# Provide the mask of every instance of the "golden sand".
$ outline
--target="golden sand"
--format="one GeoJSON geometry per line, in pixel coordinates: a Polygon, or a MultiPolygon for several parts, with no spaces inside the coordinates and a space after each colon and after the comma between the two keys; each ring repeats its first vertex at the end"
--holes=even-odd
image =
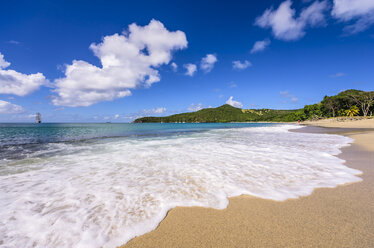
{"type": "MultiPolygon", "coordinates": [[[[351,146],[342,149],[343,153],[339,157],[345,159],[347,166],[363,171],[362,182],[342,186],[332,189],[317,189],[309,196],[280,202],[247,196],[231,198],[227,209],[219,210],[197,207],[178,207],[171,210],[156,230],[133,239],[122,247],[374,247],[374,130],[330,129],[314,127],[310,127],[305,131],[316,132],[338,133],[351,136],[356,142],[351,146]]],[[[373,121],[353,122],[330,122],[327,124],[313,123],[332,127],[359,128],[374,128],[374,119],[373,121]]]]}
{"type": "Polygon", "coordinates": [[[326,119],[315,121],[306,121],[302,123],[304,124],[314,126],[328,127],[343,128],[374,128],[374,118],[366,119],[351,120],[343,118],[328,118],[330,119],[326,119]]]}

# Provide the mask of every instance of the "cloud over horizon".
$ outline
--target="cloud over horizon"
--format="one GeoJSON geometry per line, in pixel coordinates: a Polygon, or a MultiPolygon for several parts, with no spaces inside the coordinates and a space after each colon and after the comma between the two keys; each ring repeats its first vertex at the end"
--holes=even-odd
{"type": "Polygon", "coordinates": [[[143,113],[148,115],[153,114],[161,114],[165,112],[166,112],[166,108],[164,107],[157,107],[159,108],[149,109],[145,109],[144,108],[143,113]]]}
{"type": "Polygon", "coordinates": [[[197,111],[202,109],[203,108],[203,104],[202,103],[194,104],[193,103],[186,109],[189,111],[197,111]]]}
{"type": "Polygon", "coordinates": [[[296,103],[298,100],[299,99],[295,96],[291,94],[287,91],[281,91],[280,94],[283,98],[289,99],[292,103],[296,103]]]}
{"type": "Polygon", "coordinates": [[[91,44],[90,48],[93,52],[95,56],[99,58],[102,66],[98,67],[82,60],[74,60],[72,64],[66,66],[65,77],[54,80],[56,88],[54,92],[58,94],[52,99],[53,105],[74,107],[83,106],[88,106],[103,101],[109,101],[131,95],[131,90],[142,87],[146,88],[151,86],[154,83],[160,81],[160,75],[156,68],[169,63],[172,57],[172,51],[187,48],[187,41],[185,33],[181,31],[168,31],[161,22],[153,19],[147,26],[139,26],[134,23],[129,26],[128,31],[125,31],[120,34],[115,34],[104,37],[101,43],[97,44],[91,44]]]}
{"type": "Polygon", "coordinates": [[[21,113],[25,111],[24,108],[18,105],[14,104],[11,103],[6,101],[0,100],[0,114],[14,114],[21,113]]]}
{"type": "Polygon", "coordinates": [[[234,107],[238,108],[242,108],[243,106],[243,104],[241,102],[233,100],[233,96],[229,96],[231,97],[226,101],[226,104],[228,104],[234,107]]]}

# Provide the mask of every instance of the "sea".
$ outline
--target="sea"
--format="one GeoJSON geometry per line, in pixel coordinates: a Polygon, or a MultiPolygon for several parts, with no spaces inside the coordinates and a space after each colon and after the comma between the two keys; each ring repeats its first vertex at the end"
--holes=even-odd
{"type": "Polygon", "coordinates": [[[243,194],[276,201],[283,201],[310,195],[317,188],[325,187],[331,188],[348,183],[361,181],[360,171],[347,167],[342,159],[337,157],[342,148],[350,145],[352,139],[338,135],[294,132],[289,131],[301,126],[267,123],[147,123],[57,124],[37,124],[0,124],[0,247],[77,247],[81,248],[114,247],[124,244],[133,238],[155,229],[171,209],[177,206],[196,206],[223,209],[228,206],[229,198],[243,194]]]}

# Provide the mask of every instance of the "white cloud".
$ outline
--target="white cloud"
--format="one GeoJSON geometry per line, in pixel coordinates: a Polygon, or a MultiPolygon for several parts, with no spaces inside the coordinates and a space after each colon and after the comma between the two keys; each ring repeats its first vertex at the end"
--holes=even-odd
{"type": "Polygon", "coordinates": [[[121,116],[119,114],[115,114],[114,117],[114,119],[117,119],[121,116]]]}
{"type": "Polygon", "coordinates": [[[195,73],[197,70],[197,66],[194,64],[188,63],[190,64],[185,64],[184,67],[186,70],[185,76],[186,75],[190,76],[192,77],[195,73]]]}
{"type": "Polygon", "coordinates": [[[228,104],[234,107],[238,108],[242,108],[243,106],[243,104],[241,102],[233,100],[233,96],[229,96],[231,97],[226,101],[226,104],[228,104]]]}
{"type": "Polygon", "coordinates": [[[171,65],[173,71],[176,72],[178,68],[178,65],[174,62],[172,62],[171,65]]]}
{"type": "Polygon", "coordinates": [[[146,110],[148,109],[143,110],[144,114],[148,115],[153,114],[161,114],[165,112],[166,110],[166,108],[164,107],[157,107],[159,108],[150,109],[146,110]]]}
{"type": "Polygon", "coordinates": [[[334,0],[332,14],[332,16],[340,21],[345,22],[355,22],[345,27],[345,31],[349,33],[357,33],[362,31],[374,24],[374,0],[334,0]]]}
{"type": "Polygon", "coordinates": [[[55,111],[61,111],[65,109],[65,107],[56,107],[52,109],[55,111]]]}
{"type": "Polygon", "coordinates": [[[341,77],[345,76],[346,74],[342,72],[338,72],[338,73],[330,75],[330,77],[334,78],[341,77]]]}
{"type": "Polygon", "coordinates": [[[2,69],[7,67],[11,64],[9,62],[5,61],[4,56],[4,55],[0,53],[0,68],[2,69]]]}
{"type": "Polygon", "coordinates": [[[22,106],[16,105],[6,101],[0,100],[0,114],[12,114],[21,113],[25,111],[22,106]]]}
{"type": "Polygon", "coordinates": [[[11,44],[16,45],[20,45],[21,43],[21,42],[14,40],[9,40],[8,43],[11,44]]]}
{"type": "Polygon", "coordinates": [[[144,117],[143,115],[131,115],[122,117],[124,119],[130,121],[132,121],[136,119],[144,117]]]}
{"type": "Polygon", "coordinates": [[[285,98],[290,99],[292,103],[294,103],[298,101],[298,98],[294,96],[287,91],[282,91],[281,90],[280,95],[285,98]]]}
{"type": "Polygon", "coordinates": [[[164,107],[156,107],[158,108],[148,109],[144,109],[140,111],[132,113],[123,116],[120,118],[128,121],[132,121],[136,119],[141,118],[145,116],[161,115],[162,114],[166,112],[168,110],[164,107]]]}
{"type": "Polygon", "coordinates": [[[237,86],[237,84],[235,82],[231,81],[229,85],[230,88],[236,88],[237,86]]]}
{"type": "Polygon", "coordinates": [[[280,91],[280,95],[284,97],[288,97],[289,96],[289,92],[287,91],[280,91]]]}
{"type": "Polygon", "coordinates": [[[348,21],[354,18],[360,17],[369,13],[374,10],[374,1],[372,0],[335,0],[333,1],[334,3],[332,13],[333,16],[340,19],[344,21],[348,21]]]}
{"type": "Polygon", "coordinates": [[[200,67],[203,71],[207,73],[211,71],[214,67],[214,64],[218,61],[216,55],[212,54],[208,54],[203,58],[202,59],[200,65],[200,67]]]}
{"type": "Polygon", "coordinates": [[[265,50],[267,46],[269,46],[271,42],[270,41],[269,39],[267,39],[260,41],[256,41],[253,47],[250,52],[251,54],[255,53],[265,50]]]}
{"type": "Polygon", "coordinates": [[[189,112],[190,111],[197,111],[202,109],[203,108],[203,104],[201,103],[197,103],[199,104],[192,104],[187,108],[189,112]]]}
{"type": "Polygon", "coordinates": [[[253,65],[247,60],[246,60],[242,62],[238,60],[237,61],[233,61],[232,64],[233,64],[233,68],[239,70],[243,70],[253,65]]]}
{"type": "Polygon", "coordinates": [[[0,53],[0,94],[11,94],[20,96],[24,96],[33,92],[39,89],[43,85],[47,85],[48,82],[42,73],[31,74],[29,75],[20,73],[14,70],[8,69],[4,69],[10,66],[9,62],[5,61],[3,54],[0,53]]]}
{"type": "Polygon", "coordinates": [[[77,106],[88,106],[103,101],[109,101],[131,95],[130,89],[142,87],[149,87],[154,83],[160,81],[160,75],[156,68],[164,64],[168,64],[172,57],[172,51],[188,47],[185,32],[179,31],[168,31],[160,21],[152,20],[147,26],[139,26],[134,23],[129,25],[129,29],[121,34],[116,34],[104,37],[102,42],[98,44],[91,44],[90,48],[100,60],[102,66],[98,67],[82,60],[74,60],[72,64],[66,66],[65,77],[55,80],[56,87],[55,91],[57,94],[52,101],[56,105],[76,107],[77,106]]]}
{"type": "Polygon", "coordinates": [[[325,23],[324,11],[328,10],[328,5],[326,1],[316,1],[308,7],[303,9],[300,14],[299,17],[295,18],[295,9],[291,9],[292,1],[290,0],[286,0],[275,10],[272,8],[268,9],[264,12],[262,16],[258,17],[254,24],[263,28],[271,28],[274,36],[278,39],[288,41],[293,40],[297,40],[305,35],[305,30],[308,26],[312,26],[324,25],[325,23]]]}

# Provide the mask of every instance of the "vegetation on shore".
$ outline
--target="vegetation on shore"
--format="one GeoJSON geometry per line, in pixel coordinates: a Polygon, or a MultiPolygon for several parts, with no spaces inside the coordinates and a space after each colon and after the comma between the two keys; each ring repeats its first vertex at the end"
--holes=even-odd
{"type": "Polygon", "coordinates": [[[306,105],[304,108],[304,115],[302,116],[302,120],[311,119],[317,119],[333,117],[346,116],[373,116],[374,110],[374,91],[367,92],[358,90],[346,90],[334,96],[325,96],[323,100],[320,103],[312,105],[306,105]]]}
{"type": "Polygon", "coordinates": [[[354,116],[358,115],[363,116],[372,116],[374,112],[374,91],[370,92],[355,90],[346,90],[334,96],[325,96],[323,100],[319,103],[311,105],[306,105],[303,109],[289,110],[255,109],[242,109],[226,104],[216,108],[208,108],[193,112],[184,113],[163,117],[145,117],[139,118],[134,121],[136,123],[150,123],[154,122],[158,123],[163,122],[167,123],[174,122],[246,122],[291,122],[301,120],[311,120],[341,116],[354,116]]]}

